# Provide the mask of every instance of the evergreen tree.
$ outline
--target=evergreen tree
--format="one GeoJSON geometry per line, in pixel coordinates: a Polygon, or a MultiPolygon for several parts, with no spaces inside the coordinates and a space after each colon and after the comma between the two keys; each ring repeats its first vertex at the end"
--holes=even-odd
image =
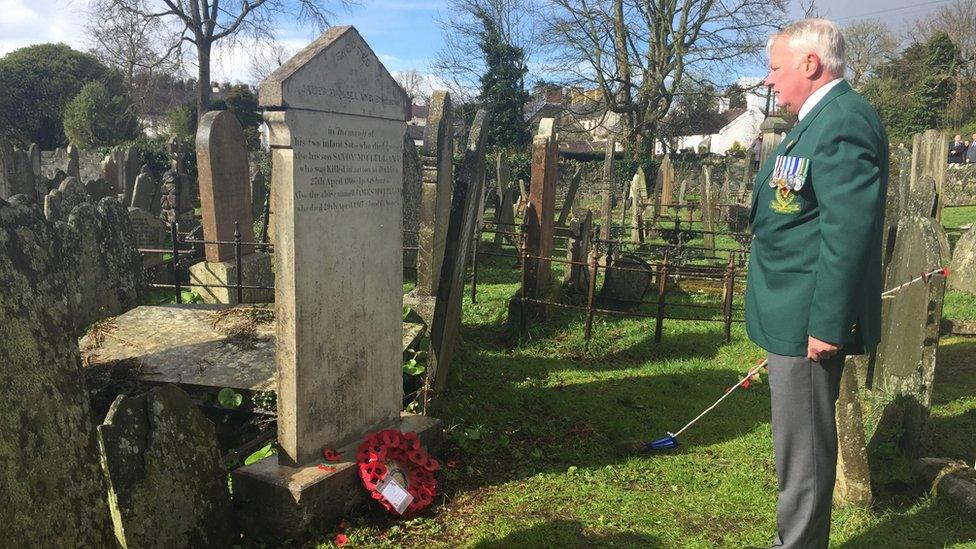
{"type": "Polygon", "coordinates": [[[726,89],[725,96],[729,101],[729,108],[731,109],[746,108],[746,99],[745,90],[737,84],[732,84],[726,89]]]}
{"type": "Polygon", "coordinates": [[[920,73],[916,82],[911,91],[911,104],[906,115],[906,133],[911,134],[920,132],[930,128],[938,128],[944,117],[946,108],[956,88],[955,77],[960,65],[960,56],[958,48],[945,32],[937,32],[926,44],[925,56],[922,60],[920,73]]]}
{"type": "Polygon", "coordinates": [[[529,96],[524,89],[524,77],[527,71],[524,61],[524,50],[505,42],[497,26],[488,16],[481,14],[479,18],[483,25],[479,45],[487,62],[486,72],[481,78],[481,87],[480,100],[487,111],[488,132],[487,139],[489,145],[504,148],[521,148],[528,144],[528,135],[523,106],[529,96]]]}

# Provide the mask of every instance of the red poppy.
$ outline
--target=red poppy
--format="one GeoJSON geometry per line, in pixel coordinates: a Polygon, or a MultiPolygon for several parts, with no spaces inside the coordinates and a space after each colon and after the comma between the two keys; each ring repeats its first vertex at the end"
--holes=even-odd
{"type": "Polygon", "coordinates": [[[331,462],[340,461],[342,457],[341,454],[330,448],[323,448],[322,453],[325,460],[331,462]]]}
{"type": "Polygon", "coordinates": [[[948,267],[943,267],[942,269],[942,273],[944,277],[949,277],[950,275],[950,268],[948,267]]]}
{"type": "Polygon", "coordinates": [[[346,524],[344,520],[341,520],[339,524],[339,528],[344,530],[346,528],[346,524]]]}
{"type": "Polygon", "coordinates": [[[319,464],[317,467],[321,470],[328,472],[332,472],[336,471],[336,467],[332,466],[328,466],[323,464],[319,464]]]}
{"type": "Polygon", "coordinates": [[[334,540],[334,544],[338,547],[342,547],[347,544],[348,540],[348,536],[340,533],[335,536],[334,540]]]}
{"type": "Polygon", "coordinates": [[[458,465],[457,461],[453,460],[450,460],[446,462],[446,467],[449,469],[455,469],[458,465]]]}
{"type": "Polygon", "coordinates": [[[751,383],[750,379],[746,378],[748,379],[743,380],[740,385],[743,389],[748,389],[751,384],[751,383]]]}

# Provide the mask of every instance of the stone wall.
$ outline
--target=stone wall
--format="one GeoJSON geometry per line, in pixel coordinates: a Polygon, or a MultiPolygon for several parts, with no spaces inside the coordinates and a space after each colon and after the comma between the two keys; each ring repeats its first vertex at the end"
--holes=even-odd
{"type": "Polygon", "coordinates": [[[976,204],[976,164],[950,164],[947,169],[944,190],[944,204],[949,205],[953,205],[976,204]]]}

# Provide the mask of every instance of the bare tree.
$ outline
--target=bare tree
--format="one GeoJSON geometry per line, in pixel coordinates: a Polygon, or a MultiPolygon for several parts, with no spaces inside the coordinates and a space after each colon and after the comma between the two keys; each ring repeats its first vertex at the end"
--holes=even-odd
{"type": "MultiPolygon", "coordinates": [[[[214,44],[232,42],[242,35],[247,35],[256,39],[273,39],[272,32],[280,22],[297,20],[310,23],[324,31],[332,14],[326,6],[326,0],[93,0],[92,5],[94,10],[118,9],[137,15],[145,20],[158,20],[175,28],[174,37],[183,43],[192,44],[196,51],[197,71],[197,103],[198,117],[202,117],[209,108],[211,94],[211,55],[214,44]]],[[[341,5],[348,5],[354,0],[334,0],[341,5]]]]}
{"type": "Polygon", "coordinates": [[[547,23],[542,35],[550,48],[552,69],[563,74],[568,84],[586,89],[596,88],[596,95],[607,110],[620,115],[623,120],[624,142],[630,142],[635,156],[652,150],[659,123],[671,108],[675,94],[689,74],[702,75],[693,79],[701,83],[731,77],[732,62],[757,55],[762,51],[768,34],[782,23],[787,0],[545,0],[542,13],[547,23]]]}
{"type": "Polygon", "coordinates": [[[804,18],[819,18],[823,17],[823,14],[819,8],[816,0],[800,0],[800,8],[804,14],[804,18]]]}
{"type": "MultiPolygon", "coordinates": [[[[117,68],[123,76],[126,86],[132,87],[136,72],[147,72],[152,74],[158,71],[172,73],[178,69],[180,57],[179,47],[182,41],[173,39],[172,33],[159,19],[145,19],[134,12],[111,4],[98,9],[89,9],[87,15],[86,32],[92,53],[107,65],[117,68]]],[[[130,0],[135,8],[141,9],[145,8],[144,0],[130,0]]]]}
{"type": "Polygon", "coordinates": [[[849,72],[851,85],[858,90],[866,78],[875,72],[883,64],[889,61],[894,56],[899,45],[899,41],[885,23],[877,20],[862,20],[851,24],[845,28],[843,33],[845,38],[847,54],[847,65],[849,72]]]}
{"type": "Polygon", "coordinates": [[[258,84],[293,56],[297,53],[297,51],[276,40],[260,40],[255,42],[254,46],[251,51],[249,71],[249,75],[253,83],[258,84]]]}
{"type": "Polygon", "coordinates": [[[394,77],[414,103],[418,98],[426,104],[430,98],[432,86],[428,76],[414,69],[404,70],[393,74],[394,77]]]}
{"type": "Polygon", "coordinates": [[[453,98],[460,103],[466,102],[478,94],[481,76],[485,74],[487,63],[479,44],[486,19],[492,22],[498,30],[504,43],[521,48],[526,63],[536,50],[536,34],[535,13],[532,8],[532,0],[449,0],[446,11],[448,15],[440,21],[444,44],[435,56],[432,67],[436,74],[443,79],[450,89],[453,98]]]}

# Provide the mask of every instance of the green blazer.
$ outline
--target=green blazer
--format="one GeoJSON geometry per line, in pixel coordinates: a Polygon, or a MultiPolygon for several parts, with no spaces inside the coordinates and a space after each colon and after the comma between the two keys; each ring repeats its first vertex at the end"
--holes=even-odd
{"type": "Polygon", "coordinates": [[[747,332],[751,340],[769,352],[786,356],[806,356],[808,336],[843,346],[844,354],[869,353],[879,342],[882,286],[881,244],[888,173],[888,140],[874,108],[845,81],[835,85],[791,131],[757,173],[752,192],[751,224],[753,233],[745,303],[747,332]],[[809,159],[805,184],[789,196],[769,186],[778,155],[809,159]]]}

